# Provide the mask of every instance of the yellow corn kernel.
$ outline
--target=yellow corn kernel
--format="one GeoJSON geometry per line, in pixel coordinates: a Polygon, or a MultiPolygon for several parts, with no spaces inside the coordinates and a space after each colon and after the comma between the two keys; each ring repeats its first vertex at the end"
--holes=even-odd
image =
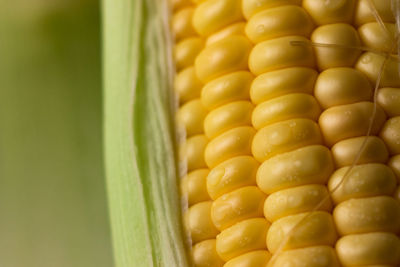
{"type": "Polygon", "coordinates": [[[224,265],[224,261],[219,257],[216,251],[216,240],[214,239],[210,239],[208,240],[202,241],[194,245],[192,249],[192,256],[194,267],[221,267],[224,265]]]}
{"type": "Polygon", "coordinates": [[[381,25],[377,22],[370,22],[372,23],[367,23],[361,26],[358,30],[360,38],[363,44],[371,48],[386,52],[396,51],[397,47],[392,44],[394,42],[395,38],[396,27],[394,23],[384,23],[386,29],[383,29],[381,25]]]}
{"type": "Polygon", "coordinates": [[[175,13],[174,14],[172,18],[172,31],[175,36],[175,39],[178,41],[183,38],[187,38],[189,37],[196,36],[196,33],[193,27],[191,22],[194,11],[194,7],[187,7],[182,9],[175,13]]]}
{"type": "Polygon", "coordinates": [[[318,119],[321,112],[319,105],[313,96],[307,94],[299,93],[289,94],[272,99],[264,102],[258,105],[254,110],[252,116],[252,120],[253,126],[257,129],[261,129],[261,128],[273,123],[290,119],[299,118],[307,118],[315,121],[318,119]]]}
{"type": "Polygon", "coordinates": [[[335,207],[333,214],[338,232],[341,235],[355,234],[381,231],[397,233],[400,229],[400,202],[389,196],[378,196],[376,197],[362,198],[346,200],[335,207]]]}
{"type": "Polygon", "coordinates": [[[311,46],[309,46],[309,40],[301,36],[286,36],[262,42],[256,45],[251,52],[249,58],[249,68],[254,74],[259,75],[266,72],[291,67],[308,67],[313,68],[315,64],[313,52],[311,46]],[[297,42],[304,42],[304,45],[294,45],[290,42],[297,42]]]}
{"type": "Polygon", "coordinates": [[[311,213],[308,212],[284,217],[272,223],[267,235],[267,245],[268,249],[271,253],[275,253],[278,249],[282,242],[284,242],[286,237],[295,226],[296,230],[291,234],[283,247],[284,250],[321,245],[334,245],[337,238],[337,236],[333,219],[330,213],[322,211],[316,211],[311,213]]]}
{"type": "Polygon", "coordinates": [[[385,112],[389,117],[400,116],[400,88],[380,88],[377,93],[377,103],[383,108],[385,112]]]}
{"type": "Polygon", "coordinates": [[[288,152],[304,146],[317,144],[321,144],[322,140],[318,125],[314,121],[307,119],[303,119],[293,119],[275,123],[265,127],[260,130],[255,134],[252,149],[253,155],[257,160],[261,162],[281,153],[288,152]]]}
{"type": "Polygon", "coordinates": [[[325,184],[333,170],[333,162],[329,150],[325,146],[317,145],[309,146],[286,153],[281,154],[269,159],[262,163],[257,172],[257,184],[263,192],[270,194],[283,189],[308,184],[325,184]]]}
{"type": "Polygon", "coordinates": [[[190,233],[193,243],[197,243],[204,240],[215,238],[218,233],[218,231],[212,222],[211,217],[211,209],[212,201],[204,201],[206,202],[201,202],[191,206],[185,215],[186,226],[190,233]]]}
{"type": "Polygon", "coordinates": [[[208,140],[205,135],[197,135],[187,139],[185,144],[181,147],[180,156],[180,158],[187,161],[187,167],[188,171],[192,171],[193,170],[202,168],[206,168],[207,166],[204,159],[204,151],[208,142],[208,140]]]}
{"type": "Polygon", "coordinates": [[[234,128],[220,135],[214,139],[210,141],[205,150],[205,160],[208,166],[211,168],[228,159],[232,158],[236,156],[247,155],[251,155],[251,144],[255,131],[252,127],[244,126],[242,127],[234,128]]]}
{"type": "Polygon", "coordinates": [[[302,248],[298,249],[285,251],[277,257],[273,267],[278,267],[282,266],[287,267],[339,267],[340,265],[337,259],[336,254],[333,248],[329,246],[315,246],[313,247],[302,248]]]}
{"type": "Polygon", "coordinates": [[[276,97],[292,93],[301,93],[312,94],[314,88],[314,84],[318,74],[313,68],[294,67],[265,73],[256,77],[250,88],[250,93],[253,103],[258,104],[276,97]]]}
{"type": "Polygon", "coordinates": [[[355,24],[359,26],[366,23],[371,22],[376,22],[376,17],[375,17],[370,4],[372,1],[373,6],[376,10],[381,18],[383,22],[395,22],[395,17],[394,19],[393,13],[391,9],[391,0],[359,0],[357,2],[355,16],[355,24]]]}
{"type": "Polygon", "coordinates": [[[264,10],[254,15],[248,22],[246,26],[246,35],[252,42],[257,43],[274,38],[293,35],[309,37],[313,29],[313,24],[306,12],[301,7],[290,5],[287,5],[264,10]]]}
{"type": "MultiPolygon", "coordinates": [[[[355,68],[359,70],[365,74],[374,86],[376,82],[379,74],[381,72],[382,66],[385,60],[385,57],[371,52],[364,52],[359,58],[355,66],[355,68]]],[[[380,81],[380,87],[400,87],[399,66],[397,60],[390,58],[386,62],[385,67],[382,73],[382,77],[380,81]]]]}
{"type": "Polygon", "coordinates": [[[398,266],[400,259],[400,241],[398,237],[391,233],[376,232],[374,233],[358,234],[345,236],[338,240],[336,247],[336,251],[339,259],[344,267],[351,266],[359,266],[382,265],[386,264],[392,266],[398,266]]]}
{"type": "Polygon", "coordinates": [[[246,19],[250,19],[253,15],[263,10],[279,6],[288,5],[301,5],[301,0],[247,0],[242,2],[242,7],[244,15],[246,19]]]}
{"type": "Polygon", "coordinates": [[[176,67],[179,70],[190,66],[194,64],[195,57],[199,54],[204,45],[204,41],[201,38],[195,37],[191,38],[187,38],[176,44],[174,50],[174,55],[176,67]]]}
{"type": "Polygon", "coordinates": [[[321,72],[316,81],[314,92],[316,98],[324,109],[334,106],[347,104],[351,104],[356,102],[372,100],[372,87],[366,76],[361,72],[353,68],[348,68],[344,67],[342,68],[331,68],[321,72]]]}
{"type": "Polygon", "coordinates": [[[341,168],[335,171],[329,181],[328,186],[333,202],[337,204],[349,199],[356,198],[361,198],[388,195],[392,195],[396,187],[396,178],[392,170],[387,165],[376,163],[369,163],[371,164],[366,164],[354,166],[348,174],[349,166],[341,168]]]}
{"type": "Polygon", "coordinates": [[[391,157],[388,163],[388,165],[394,172],[400,184],[400,154],[398,155],[394,155],[396,156],[391,157]]]}
{"type": "Polygon", "coordinates": [[[400,154],[400,116],[395,117],[391,118],[390,119],[386,121],[380,133],[380,136],[386,144],[391,155],[396,154],[400,154]]]}
{"type": "MultiPolygon", "coordinates": [[[[332,107],[324,111],[319,118],[319,124],[326,143],[328,146],[332,146],[337,142],[348,138],[362,136],[366,134],[369,126],[369,121],[373,114],[374,104],[371,102],[359,102],[356,103],[332,107]]],[[[377,134],[385,121],[386,117],[382,109],[377,105],[376,114],[371,132],[372,135],[377,134]]]]}
{"type": "Polygon", "coordinates": [[[193,24],[198,33],[203,36],[207,36],[212,34],[226,26],[238,21],[242,20],[241,4],[241,0],[207,0],[202,3],[198,5],[194,14],[193,19],[193,24]]]}
{"type": "Polygon", "coordinates": [[[207,178],[207,189],[211,198],[214,200],[223,195],[241,187],[255,185],[256,183],[256,174],[259,164],[253,157],[249,156],[240,156],[227,160],[213,168],[210,172],[207,178]]]}
{"type": "Polygon", "coordinates": [[[195,70],[194,67],[190,67],[181,71],[175,76],[174,83],[174,87],[179,97],[180,102],[183,103],[194,99],[199,97],[202,86],[202,84],[195,74],[195,70]]]}
{"type": "Polygon", "coordinates": [[[237,223],[246,219],[254,218],[259,217],[263,217],[263,204],[266,197],[264,193],[259,190],[256,186],[247,186],[249,187],[244,187],[223,195],[214,201],[212,205],[211,213],[211,217],[213,222],[217,229],[221,231],[237,223]]]}
{"type": "Polygon", "coordinates": [[[332,153],[335,164],[338,167],[348,166],[353,164],[355,159],[360,151],[362,145],[366,137],[367,139],[365,146],[359,158],[356,163],[358,164],[373,163],[383,163],[387,162],[388,158],[388,152],[386,147],[384,143],[381,138],[375,136],[371,136],[367,137],[363,136],[362,137],[358,137],[346,139],[338,142],[332,148],[332,153]]]}
{"type": "Polygon", "coordinates": [[[394,194],[394,198],[398,201],[400,201],[400,186],[398,187],[397,188],[394,194]]]}
{"type": "MultiPolygon", "coordinates": [[[[360,42],[357,31],[351,25],[342,23],[331,24],[318,27],[312,34],[311,41],[315,43],[330,44],[335,44],[345,46],[356,47],[360,46],[360,42]]],[[[337,67],[350,67],[354,64],[361,52],[359,49],[338,47],[314,47],[317,64],[320,70],[337,67]]]]}
{"type": "Polygon", "coordinates": [[[195,61],[195,65],[196,73],[201,81],[205,83],[221,76],[235,71],[246,70],[249,54],[251,49],[251,45],[247,38],[243,36],[233,35],[206,47],[202,51],[197,57],[195,61]]]}
{"type": "Polygon", "coordinates": [[[209,112],[207,116],[204,121],[204,128],[206,136],[211,139],[221,134],[226,131],[236,127],[243,126],[251,126],[251,116],[254,106],[248,101],[238,101],[234,102],[231,102],[209,112]]]}
{"type": "Polygon", "coordinates": [[[244,35],[245,23],[243,22],[239,22],[228,26],[217,32],[209,36],[206,41],[206,45],[209,45],[219,41],[229,36],[236,35],[244,35]]]}
{"type": "Polygon", "coordinates": [[[353,19],[353,14],[355,6],[356,0],[339,0],[331,1],[309,0],[304,0],[302,4],[305,9],[315,22],[318,25],[337,23],[351,23],[353,19]]]}
{"type": "Polygon", "coordinates": [[[267,267],[267,265],[271,257],[271,255],[268,251],[264,250],[259,250],[257,251],[252,251],[232,259],[225,264],[224,267],[267,267]]]}
{"type": "Polygon", "coordinates": [[[201,99],[203,104],[207,109],[212,110],[220,106],[234,101],[245,100],[249,100],[249,92],[251,83],[253,79],[253,75],[247,71],[241,71],[228,74],[214,80],[206,84],[202,90],[201,95],[201,99]]]}
{"type": "Polygon", "coordinates": [[[264,204],[264,216],[270,221],[275,221],[285,216],[311,211],[319,204],[322,202],[322,205],[318,207],[318,210],[327,211],[331,211],[332,205],[329,195],[325,185],[310,184],[310,185],[299,186],[278,191],[268,196],[264,204]]]}
{"type": "Polygon", "coordinates": [[[183,7],[191,4],[191,1],[189,0],[170,0],[170,5],[174,11],[183,7]]]}
{"type": "Polygon", "coordinates": [[[255,250],[264,249],[267,247],[265,242],[267,233],[270,225],[265,219],[261,218],[253,218],[238,223],[226,229],[216,236],[217,241],[216,246],[217,252],[222,259],[226,261],[241,255],[248,252],[255,250]]]}
{"type": "Polygon", "coordinates": [[[184,190],[187,194],[189,207],[190,206],[194,204],[204,201],[210,200],[207,190],[206,181],[208,173],[209,175],[209,170],[207,169],[199,169],[189,173],[186,177],[183,178],[182,183],[183,188],[184,186],[184,190]]]}
{"type": "Polygon", "coordinates": [[[186,130],[187,137],[190,136],[203,133],[204,131],[203,122],[207,114],[207,110],[202,106],[200,99],[196,99],[188,102],[182,106],[180,108],[177,114],[179,122],[183,124],[186,130]]]}

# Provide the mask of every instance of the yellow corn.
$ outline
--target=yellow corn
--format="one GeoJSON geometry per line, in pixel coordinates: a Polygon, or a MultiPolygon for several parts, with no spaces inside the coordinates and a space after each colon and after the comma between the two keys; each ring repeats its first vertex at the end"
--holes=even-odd
{"type": "Polygon", "coordinates": [[[199,1],[173,0],[172,4],[173,14],[171,23],[176,42],[174,53],[177,71],[174,87],[179,96],[180,107],[176,119],[185,132],[186,140],[181,146],[181,161],[188,173],[181,179],[182,194],[187,197],[189,208],[185,213],[185,220],[193,245],[191,252],[194,266],[265,267],[398,266],[400,261],[400,186],[400,77],[395,34],[397,30],[390,0],[203,0],[199,1]],[[383,22],[376,19],[377,14],[383,22]]]}

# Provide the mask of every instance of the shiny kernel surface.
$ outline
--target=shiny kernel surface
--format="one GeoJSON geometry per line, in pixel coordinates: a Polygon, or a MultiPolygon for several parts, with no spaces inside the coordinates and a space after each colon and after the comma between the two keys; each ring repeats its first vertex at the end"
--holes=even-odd
{"type": "Polygon", "coordinates": [[[245,186],[256,185],[256,174],[259,164],[252,156],[238,156],[225,161],[213,168],[210,172],[207,178],[207,189],[212,199],[214,200],[221,196],[234,190],[245,186]]]}
{"type": "Polygon", "coordinates": [[[359,0],[357,2],[355,16],[355,21],[356,25],[361,25],[370,22],[376,22],[376,19],[371,9],[370,2],[371,2],[384,22],[395,22],[395,21],[391,7],[391,0],[359,0]]]}
{"type": "Polygon", "coordinates": [[[265,101],[270,100],[273,98],[292,93],[299,93],[312,94],[314,88],[314,84],[318,74],[314,69],[302,67],[292,67],[265,73],[257,76],[251,86],[250,93],[252,101],[256,104],[259,104],[265,101]]]}
{"type": "Polygon", "coordinates": [[[341,0],[331,1],[309,0],[304,0],[302,4],[305,9],[315,22],[316,24],[320,25],[336,23],[351,23],[353,18],[353,14],[356,2],[356,0],[341,0]]]}
{"type": "Polygon", "coordinates": [[[204,151],[208,142],[208,140],[205,135],[197,135],[187,139],[185,144],[181,147],[180,154],[180,158],[183,160],[187,160],[187,165],[188,171],[189,171],[202,168],[206,168],[207,166],[204,159],[204,151]]]}
{"type": "Polygon", "coordinates": [[[206,41],[206,45],[209,45],[219,41],[229,36],[236,35],[244,35],[245,28],[245,24],[247,24],[243,22],[239,22],[228,26],[219,31],[214,33],[208,37],[206,41]]]}
{"type": "Polygon", "coordinates": [[[174,13],[174,14],[172,18],[172,31],[175,36],[176,41],[178,41],[184,38],[192,37],[196,36],[196,33],[193,27],[191,22],[194,11],[194,7],[186,7],[174,13]]]}
{"type": "Polygon", "coordinates": [[[195,57],[196,57],[203,47],[204,46],[204,42],[201,38],[195,37],[191,38],[187,38],[176,44],[174,49],[174,53],[176,68],[179,70],[190,66],[194,64],[195,57]]]}
{"type": "Polygon", "coordinates": [[[311,184],[309,185],[299,186],[278,191],[268,196],[264,204],[264,214],[267,219],[272,222],[285,216],[301,213],[313,210],[321,201],[325,200],[318,210],[327,211],[329,212],[332,208],[332,204],[327,189],[325,185],[311,184]]]}
{"type": "MultiPolygon", "coordinates": [[[[319,118],[319,124],[326,143],[328,146],[332,146],[337,142],[348,138],[362,136],[366,134],[369,126],[369,121],[372,115],[374,104],[371,102],[360,102],[352,104],[344,105],[332,107],[324,111],[319,118]]],[[[376,110],[376,114],[371,133],[373,135],[377,134],[385,121],[386,117],[382,109],[378,106],[376,110]]]]}
{"type": "Polygon", "coordinates": [[[395,38],[396,27],[394,23],[384,23],[386,30],[382,28],[382,26],[377,22],[371,22],[365,24],[358,28],[359,35],[361,40],[363,44],[371,48],[377,49],[377,50],[386,52],[390,52],[392,51],[396,53],[397,47],[392,44],[394,42],[395,38]]]}
{"type": "Polygon", "coordinates": [[[224,261],[220,258],[216,252],[216,240],[214,239],[210,239],[208,240],[202,241],[194,245],[192,249],[192,255],[193,263],[195,267],[221,267],[224,265],[224,261]]]}
{"type": "Polygon", "coordinates": [[[321,112],[319,105],[313,96],[306,94],[296,93],[294,94],[289,94],[275,98],[257,105],[253,112],[252,116],[252,120],[253,126],[257,129],[261,129],[261,128],[273,123],[290,119],[299,118],[307,118],[316,121],[318,118],[321,112]]]}
{"type": "Polygon", "coordinates": [[[309,37],[314,27],[311,20],[305,11],[301,7],[290,5],[286,5],[268,9],[266,9],[254,15],[248,22],[246,26],[246,35],[252,42],[257,43],[271,39],[291,35],[309,37]]]}
{"type": "Polygon", "coordinates": [[[334,209],[333,216],[335,220],[336,226],[340,235],[356,234],[360,233],[377,232],[381,231],[397,233],[400,229],[400,202],[389,196],[378,196],[375,197],[352,199],[347,200],[341,203],[334,209]]]}
{"type": "Polygon", "coordinates": [[[251,115],[254,107],[250,101],[238,101],[234,102],[231,102],[209,112],[207,116],[204,121],[204,128],[206,136],[211,139],[221,134],[226,131],[236,127],[243,126],[251,126],[251,115]]]}
{"type": "Polygon", "coordinates": [[[208,239],[214,238],[218,234],[218,230],[217,230],[212,222],[211,217],[211,209],[212,201],[207,201],[205,202],[201,202],[190,207],[186,214],[187,218],[186,217],[187,226],[186,226],[189,230],[191,235],[192,241],[195,243],[208,239]]]}
{"type": "MultiPolygon", "coordinates": [[[[343,23],[324,25],[315,29],[311,36],[311,41],[315,43],[332,44],[355,47],[359,46],[361,45],[357,31],[351,25],[343,23]]],[[[360,54],[360,50],[352,48],[332,47],[314,47],[316,55],[316,61],[319,69],[323,70],[336,67],[352,67],[360,54]]]]}
{"type": "Polygon", "coordinates": [[[186,130],[187,137],[188,136],[204,133],[203,123],[205,118],[207,114],[207,111],[201,103],[200,99],[195,99],[185,104],[179,109],[178,114],[178,121],[183,124],[186,130]]]}
{"type": "Polygon", "coordinates": [[[210,170],[206,169],[200,169],[189,173],[183,180],[182,183],[185,185],[188,198],[188,203],[190,207],[194,204],[204,201],[210,200],[210,198],[207,191],[206,182],[207,176],[210,170]]]}
{"type": "Polygon", "coordinates": [[[361,72],[353,68],[348,68],[344,67],[342,68],[330,68],[320,73],[316,81],[314,92],[316,98],[323,108],[326,109],[333,106],[355,103],[356,102],[372,100],[372,93],[373,89],[372,86],[365,75],[361,72]]]}
{"type": "Polygon", "coordinates": [[[323,211],[317,211],[312,213],[305,213],[294,215],[284,217],[272,223],[267,235],[267,244],[268,250],[272,253],[276,252],[281,243],[293,228],[297,225],[296,229],[283,247],[284,250],[307,247],[321,245],[334,245],[337,238],[335,227],[331,214],[323,211]]]}
{"type": "Polygon", "coordinates": [[[200,96],[200,92],[203,85],[200,80],[196,76],[194,67],[189,67],[179,72],[175,77],[174,81],[174,85],[175,91],[178,95],[180,103],[185,103],[189,101],[199,97],[200,96]]]}
{"type": "Polygon", "coordinates": [[[350,235],[345,236],[338,240],[336,247],[337,255],[343,266],[355,266],[378,265],[386,265],[397,266],[400,261],[400,241],[398,237],[391,233],[375,232],[371,233],[350,235]]]}
{"type": "MultiPolygon", "coordinates": [[[[376,82],[384,61],[384,56],[380,55],[370,52],[364,52],[358,59],[354,67],[359,70],[365,74],[374,86],[376,82]]],[[[397,61],[393,59],[388,59],[386,63],[385,67],[382,73],[382,77],[380,81],[380,87],[400,87],[399,66],[397,61]]]]}
{"type": "Polygon", "coordinates": [[[249,61],[249,68],[255,75],[259,75],[263,73],[280,69],[292,67],[309,67],[311,68],[315,66],[313,52],[311,46],[306,44],[310,42],[307,38],[300,36],[286,36],[262,42],[254,46],[254,47],[250,54],[249,61]],[[292,42],[297,42],[305,42],[305,45],[292,45],[292,42]]]}
{"type": "Polygon", "coordinates": [[[297,249],[285,251],[280,255],[278,256],[276,261],[273,267],[283,266],[288,267],[339,267],[340,265],[337,259],[336,254],[333,248],[329,246],[314,246],[310,247],[297,249]]]}
{"type": "Polygon", "coordinates": [[[248,0],[242,2],[242,7],[244,15],[246,19],[250,19],[253,15],[263,10],[275,7],[287,5],[301,5],[301,0],[248,0]]]}
{"type": "MultiPolygon", "coordinates": [[[[352,165],[359,152],[366,137],[364,136],[359,137],[351,138],[340,141],[332,147],[332,153],[336,167],[340,167],[352,165]]],[[[387,162],[388,158],[388,152],[386,147],[384,143],[381,138],[374,136],[370,136],[367,140],[359,159],[358,158],[357,164],[374,163],[383,163],[387,162]]]]}
{"type": "Polygon", "coordinates": [[[206,0],[198,5],[194,14],[193,19],[193,23],[194,27],[199,34],[203,36],[207,36],[212,34],[226,26],[239,21],[242,19],[241,4],[241,0],[206,0]]]}
{"type": "Polygon", "coordinates": [[[249,219],[238,223],[229,228],[226,229],[216,236],[217,242],[216,244],[217,252],[223,260],[227,261],[241,255],[254,250],[266,249],[266,243],[265,243],[267,232],[269,228],[270,224],[266,220],[262,218],[255,218],[253,219],[249,219]]]}
{"type": "Polygon", "coordinates": [[[263,192],[270,194],[280,190],[292,187],[309,184],[324,184],[328,179],[333,170],[333,162],[329,151],[325,146],[317,145],[309,146],[286,153],[282,153],[263,162],[260,166],[257,172],[257,184],[263,192]]]}
{"type": "Polygon", "coordinates": [[[329,181],[328,186],[333,201],[337,204],[346,200],[352,199],[386,195],[388,196],[392,195],[396,187],[396,178],[392,170],[387,165],[378,163],[371,163],[369,164],[365,164],[354,166],[351,171],[351,172],[346,175],[350,167],[349,166],[340,168],[333,173],[329,181]]]}
{"type": "Polygon", "coordinates": [[[243,220],[252,218],[263,217],[263,204],[266,197],[264,193],[259,190],[256,186],[251,186],[247,187],[244,187],[223,195],[217,199],[213,202],[211,210],[211,214],[212,220],[215,226],[221,231],[243,220]]]}
{"type": "Polygon", "coordinates": [[[378,91],[377,99],[377,103],[383,108],[385,112],[389,117],[400,116],[400,88],[380,88],[378,91]]]}
{"type": "Polygon", "coordinates": [[[216,108],[220,106],[234,101],[245,100],[249,100],[249,94],[250,86],[253,80],[254,76],[250,72],[246,71],[237,71],[239,72],[234,72],[213,80],[206,84],[202,90],[201,95],[201,99],[203,104],[207,109],[211,110],[216,108]]]}
{"type": "Polygon", "coordinates": [[[267,265],[271,257],[271,255],[268,251],[264,250],[256,250],[258,251],[253,251],[234,258],[227,262],[224,266],[225,267],[267,267],[267,265]]]}
{"type": "Polygon", "coordinates": [[[196,73],[200,80],[205,83],[221,76],[235,71],[246,70],[249,54],[251,49],[251,45],[247,38],[243,36],[234,35],[205,47],[196,58],[195,65],[196,73]]]}
{"type": "Polygon", "coordinates": [[[254,137],[252,148],[253,155],[257,160],[261,162],[281,153],[288,152],[304,146],[318,144],[322,143],[321,135],[318,126],[314,121],[307,119],[292,119],[275,123],[267,126],[258,131],[254,137]]]}
{"type": "Polygon", "coordinates": [[[228,159],[238,156],[247,155],[251,155],[251,143],[255,133],[255,131],[252,127],[244,126],[242,127],[234,128],[220,135],[214,139],[209,142],[206,148],[205,153],[205,160],[208,166],[211,168],[228,159]]]}
{"type": "Polygon", "coordinates": [[[391,155],[398,154],[400,154],[400,116],[396,116],[386,121],[380,133],[380,136],[386,144],[391,155]]]}

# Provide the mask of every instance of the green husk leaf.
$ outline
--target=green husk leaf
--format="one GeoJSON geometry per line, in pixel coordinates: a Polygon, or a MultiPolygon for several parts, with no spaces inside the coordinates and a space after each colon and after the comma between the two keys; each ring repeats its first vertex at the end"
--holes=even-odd
{"type": "Polygon", "coordinates": [[[175,106],[172,90],[172,76],[174,71],[171,56],[171,43],[169,31],[167,2],[159,0],[103,0],[104,57],[105,125],[105,156],[107,183],[115,259],[117,267],[150,266],[189,266],[181,220],[181,203],[179,197],[176,162],[176,146],[173,115],[175,106]]]}

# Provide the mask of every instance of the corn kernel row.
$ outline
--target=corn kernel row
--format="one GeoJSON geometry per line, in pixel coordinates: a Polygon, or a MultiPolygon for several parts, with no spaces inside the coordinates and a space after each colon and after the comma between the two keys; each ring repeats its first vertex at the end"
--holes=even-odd
{"type": "Polygon", "coordinates": [[[196,266],[201,266],[205,259],[214,263],[213,265],[218,266],[222,261],[216,253],[216,243],[215,238],[218,232],[211,220],[211,200],[207,191],[206,184],[206,178],[209,172],[204,160],[204,150],[208,142],[207,138],[204,134],[203,122],[207,112],[200,100],[200,94],[203,84],[197,77],[194,66],[194,60],[203,48],[205,44],[204,39],[198,35],[193,26],[192,21],[195,10],[195,5],[189,0],[173,0],[171,4],[173,11],[172,24],[172,30],[175,36],[176,44],[174,50],[174,55],[177,74],[175,78],[174,85],[175,90],[179,98],[180,106],[177,115],[178,123],[184,127],[186,139],[181,149],[180,161],[186,163],[187,175],[181,180],[182,195],[186,197],[188,202],[189,208],[185,213],[185,225],[190,235],[193,246],[192,249],[192,260],[196,266]]]}
{"type": "Polygon", "coordinates": [[[317,74],[315,67],[315,59],[309,38],[315,26],[300,1],[287,1],[265,1],[263,5],[258,5],[259,1],[244,1],[243,5],[247,15],[246,33],[249,39],[256,44],[250,55],[249,62],[250,70],[257,76],[251,87],[251,98],[256,107],[253,113],[252,122],[257,131],[252,144],[252,152],[255,158],[262,163],[257,173],[257,183],[263,192],[269,194],[264,205],[264,216],[272,222],[266,241],[268,249],[273,253],[279,253],[273,266],[339,266],[333,247],[337,236],[331,213],[332,205],[325,185],[333,169],[333,162],[329,151],[323,144],[321,132],[317,123],[321,110],[317,101],[312,95],[317,74]],[[315,207],[324,200],[316,212],[315,207]],[[295,41],[302,45],[292,45],[295,41]],[[279,252],[281,245],[284,252],[279,252]]]}
{"type": "Polygon", "coordinates": [[[270,224],[263,218],[262,205],[266,196],[257,187],[255,183],[255,176],[258,165],[251,155],[251,144],[255,131],[251,125],[251,115],[254,107],[249,100],[249,88],[254,76],[248,71],[248,56],[252,46],[244,35],[244,25],[240,0],[205,0],[197,6],[193,20],[193,24],[199,34],[206,38],[206,46],[196,59],[195,64],[196,73],[201,81],[205,84],[202,90],[201,97],[202,103],[208,111],[204,124],[205,135],[210,140],[205,150],[205,161],[210,170],[207,180],[207,189],[213,201],[211,211],[212,220],[214,224],[221,233],[217,235],[216,248],[218,255],[223,259],[225,267],[244,266],[266,266],[271,255],[266,251],[265,237],[270,224]]]}
{"type": "MultiPolygon", "coordinates": [[[[313,19],[319,26],[311,35],[311,40],[315,43],[338,45],[330,47],[315,47],[318,69],[322,71],[318,76],[315,86],[315,95],[324,110],[319,119],[319,123],[325,143],[330,147],[336,168],[329,181],[329,186],[335,206],[333,213],[336,228],[340,237],[336,244],[336,252],[342,266],[363,266],[380,265],[397,266],[399,262],[400,241],[396,235],[400,229],[400,205],[392,196],[396,186],[396,179],[392,170],[386,165],[389,153],[383,140],[377,136],[386,122],[386,114],[380,105],[374,106],[373,99],[374,87],[384,58],[375,52],[362,52],[354,47],[365,46],[385,53],[390,49],[381,29],[371,11],[369,0],[343,1],[343,12],[336,14],[330,11],[334,9],[335,2],[324,6],[313,5],[312,1],[304,1],[303,3],[313,19]],[[368,131],[370,119],[374,117],[369,137],[365,136],[368,131]],[[351,24],[354,18],[357,30],[351,24]],[[360,155],[358,155],[364,143],[365,147],[360,155]]],[[[400,82],[394,62],[389,61],[384,69],[381,82],[381,86],[396,86],[400,82]]],[[[380,1],[379,10],[390,10],[390,1],[380,1]]],[[[392,29],[394,24],[387,27],[392,29]]]]}

